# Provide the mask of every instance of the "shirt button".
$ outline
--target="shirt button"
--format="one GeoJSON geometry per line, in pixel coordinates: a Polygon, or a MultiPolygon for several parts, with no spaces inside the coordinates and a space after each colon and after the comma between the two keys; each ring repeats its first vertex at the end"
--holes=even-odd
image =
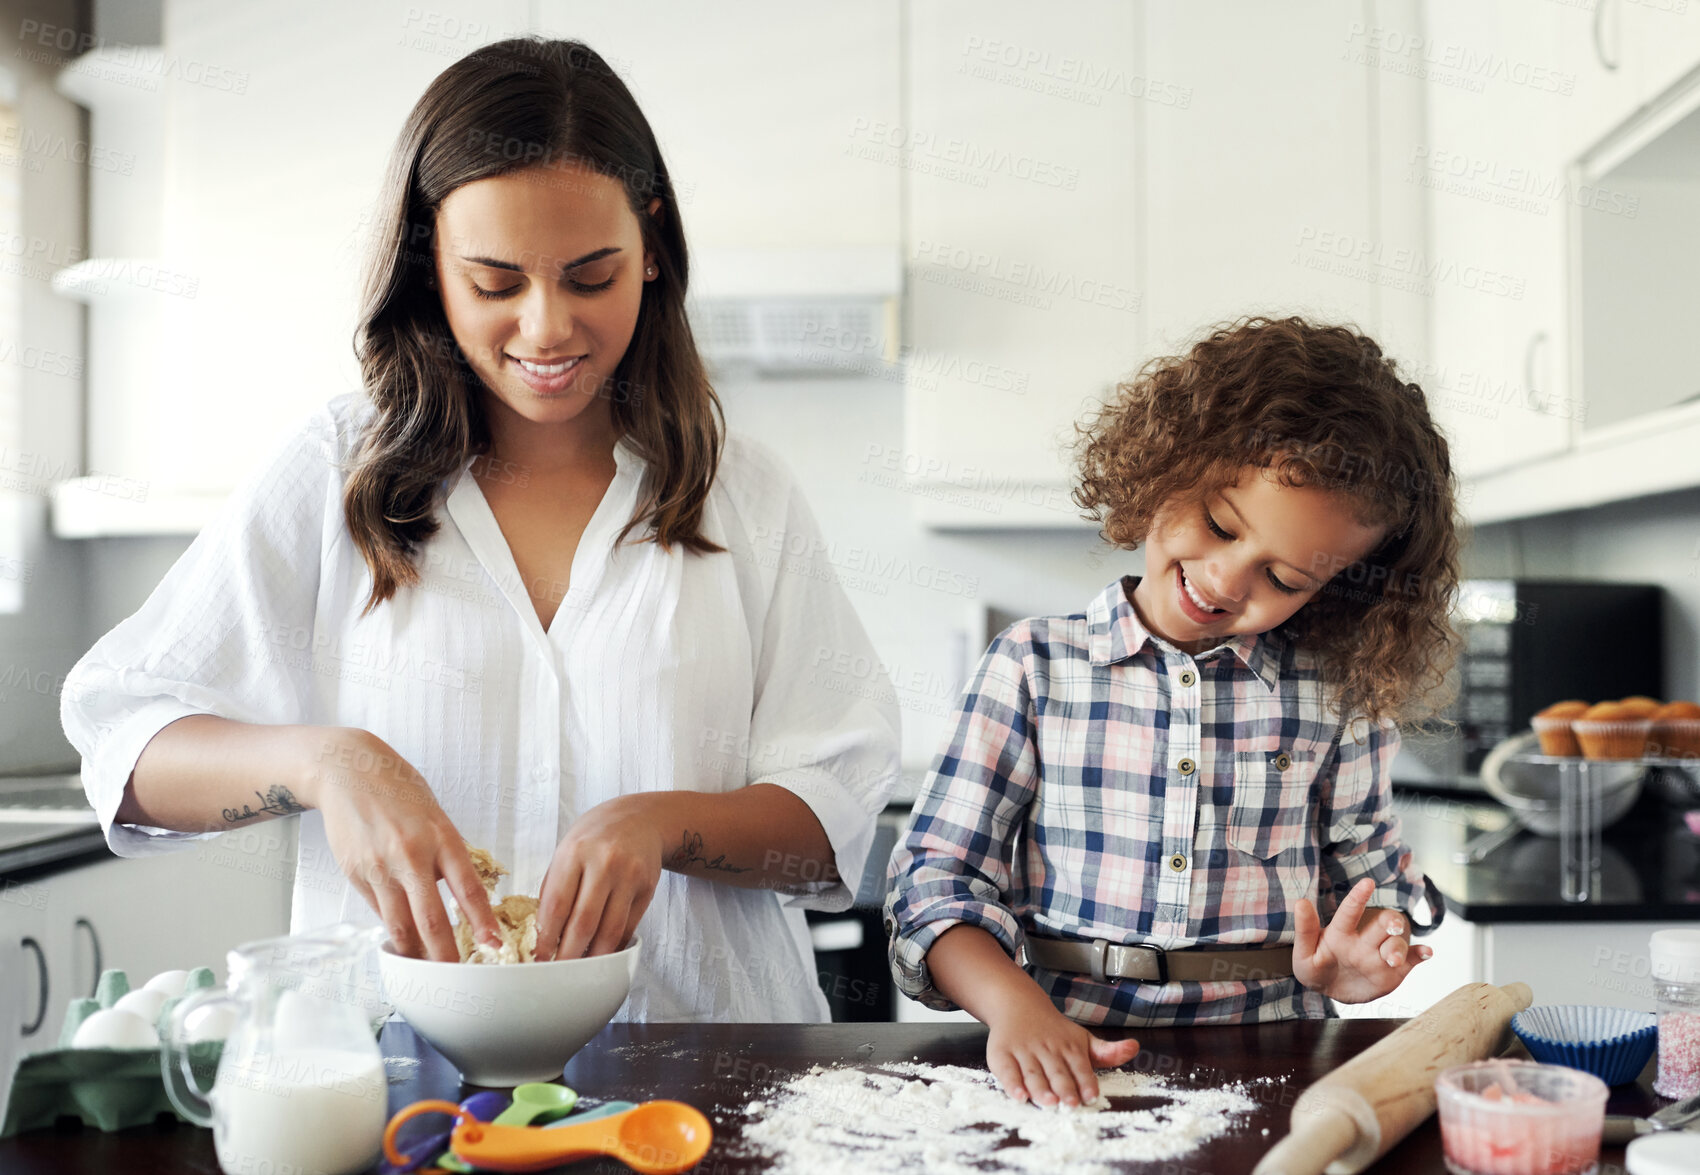
{"type": "Polygon", "coordinates": [[[1184,687],[1190,687],[1194,685],[1196,681],[1196,674],[1189,670],[1182,672],[1179,676],[1179,682],[1184,687]]]}
{"type": "Polygon", "coordinates": [[[1291,758],[1286,752],[1282,752],[1275,757],[1274,764],[1279,771],[1286,771],[1291,765],[1291,758]]]}
{"type": "Polygon", "coordinates": [[[1169,863],[1171,869],[1177,872],[1185,871],[1187,864],[1187,858],[1182,854],[1177,853],[1170,858],[1169,863]]]}
{"type": "Polygon", "coordinates": [[[541,782],[550,780],[552,773],[548,767],[539,766],[532,770],[532,778],[541,782]]]}
{"type": "Polygon", "coordinates": [[[1192,774],[1197,766],[1191,758],[1182,758],[1177,764],[1177,768],[1181,774],[1186,775],[1192,774]]]}

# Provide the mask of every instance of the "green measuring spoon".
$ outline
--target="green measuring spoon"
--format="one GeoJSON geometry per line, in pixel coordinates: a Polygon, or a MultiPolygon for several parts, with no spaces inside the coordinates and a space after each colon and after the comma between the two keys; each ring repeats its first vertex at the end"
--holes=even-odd
{"type": "Polygon", "coordinates": [[[512,1104],[493,1120],[493,1124],[518,1126],[543,1124],[566,1116],[573,1109],[578,1097],[573,1089],[559,1084],[546,1082],[533,1082],[519,1085],[512,1089],[512,1104]]]}

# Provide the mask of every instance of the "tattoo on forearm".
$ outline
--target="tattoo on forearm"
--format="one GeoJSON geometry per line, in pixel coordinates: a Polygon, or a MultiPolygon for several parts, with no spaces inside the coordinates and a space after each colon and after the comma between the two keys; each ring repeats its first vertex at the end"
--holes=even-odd
{"type": "Polygon", "coordinates": [[[750,867],[739,867],[728,863],[723,853],[709,860],[704,854],[703,839],[700,833],[694,833],[686,830],[683,834],[680,846],[672,854],[669,864],[676,868],[686,868],[700,865],[703,869],[733,873],[751,872],[750,867]]]}
{"type": "Polygon", "coordinates": [[[308,810],[296,800],[289,789],[281,785],[273,785],[263,795],[256,790],[255,795],[260,801],[259,809],[245,803],[241,809],[227,808],[222,809],[223,819],[230,823],[254,818],[264,815],[279,816],[303,812],[308,810]]]}

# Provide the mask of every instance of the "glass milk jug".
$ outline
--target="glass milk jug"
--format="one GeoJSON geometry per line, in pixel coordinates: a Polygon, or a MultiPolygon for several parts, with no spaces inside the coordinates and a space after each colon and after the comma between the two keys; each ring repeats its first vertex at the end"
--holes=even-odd
{"type": "Polygon", "coordinates": [[[226,1175],[255,1175],[262,1172],[298,1172],[302,1175],[345,1175],[366,1170],[378,1159],[387,1115],[387,1079],[373,1027],[384,1009],[372,981],[371,953],[384,936],[382,927],[361,929],[343,923],[321,931],[249,943],[228,953],[228,991],[204,990],[182,1001],[173,1011],[161,1054],[164,1083],[171,1101],[188,1120],[213,1129],[217,1159],[226,1175]],[[204,1075],[208,1040],[226,1037],[210,1092],[201,1089],[196,1069],[204,1075]]]}

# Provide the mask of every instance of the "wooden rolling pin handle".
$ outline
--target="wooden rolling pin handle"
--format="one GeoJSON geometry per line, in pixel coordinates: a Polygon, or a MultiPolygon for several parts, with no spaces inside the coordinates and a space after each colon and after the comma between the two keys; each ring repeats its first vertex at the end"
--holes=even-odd
{"type": "Polygon", "coordinates": [[[1360,1145],[1362,1137],[1360,1124],[1342,1108],[1335,1106],[1317,1107],[1305,1130],[1292,1131],[1278,1142],[1257,1165],[1253,1175],[1320,1175],[1339,1156],[1349,1153],[1360,1145]]]}

